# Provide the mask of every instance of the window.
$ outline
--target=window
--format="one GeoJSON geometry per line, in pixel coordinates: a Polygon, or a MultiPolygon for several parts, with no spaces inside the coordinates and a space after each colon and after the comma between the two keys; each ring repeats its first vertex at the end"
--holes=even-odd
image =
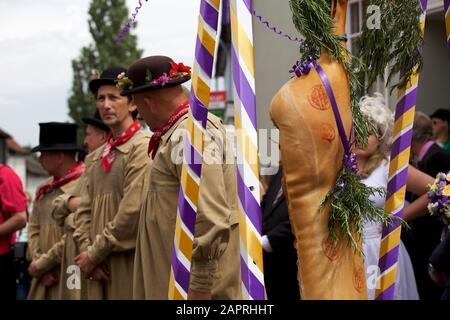
{"type": "Polygon", "coordinates": [[[347,28],[347,32],[349,39],[348,45],[350,51],[356,55],[358,52],[358,48],[356,48],[356,38],[360,35],[361,31],[364,21],[363,21],[369,4],[369,0],[350,0],[349,2],[347,16],[348,16],[346,30],[347,28]]]}

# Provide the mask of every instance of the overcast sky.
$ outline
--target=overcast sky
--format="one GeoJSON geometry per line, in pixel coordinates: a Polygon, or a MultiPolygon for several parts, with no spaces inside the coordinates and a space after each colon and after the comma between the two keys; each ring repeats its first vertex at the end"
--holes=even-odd
{"type": "MultiPolygon", "coordinates": [[[[91,42],[87,22],[90,0],[0,0],[0,128],[12,135],[22,145],[34,145],[38,143],[39,129],[38,122],[61,121],[69,121],[67,101],[70,91],[72,78],[71,59],[78,57],[81,47],[91,42]]],[[[144,56],[162,54],[170,56],[176,61],[191,65],[193,61],[199,4],[199,0],[149,0],[148,2],[142,1],[143,5],[136,17],[138,24],[136,31],[139,47],[144,49],[144,56]]],[[[133,12],[139,0],[127,0],[128,9],[133,12]]]]}

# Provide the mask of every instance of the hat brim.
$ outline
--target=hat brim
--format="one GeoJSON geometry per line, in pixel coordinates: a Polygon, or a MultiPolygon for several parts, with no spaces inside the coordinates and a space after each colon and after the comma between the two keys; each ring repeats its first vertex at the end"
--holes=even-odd
{"type": "Polygon", "coordinates": [[[79,146],[75,145],[68,145],[63,144],[59,145],[50,145],[52,146],[39,145],[31,149],[31,153],[46,151],[73,151],[78,152],[85,151],[84,149],[79,146]]]}
{"type": "Polygon", "coordinates": [[[109,131],[110,133],[110,128],[105,124],[99,120],[95,118],[94,118],[84,117],[86,118],[82,118],[82,122],[88,125],[94,126],[95,127],[108,133],[109,131]]]}
{"type": "Polygon", "coordinates": [[[123,96],[128,96],[132,94],[142,93],[143,92],[156,90],[176,86],[188,81],[191,79],[191,75],[186,75],[186,76],[168,81],[165,85],[155,84],[151,84],[145,85],[130,89],[131,90],[125,90],[120,93],[123,96]]]}
{"type": "Polygon", "coordinates": [[[89,83],[89,87],[90,91],[94,94],[96,94],[100,86],[105,85],[111,85],[115,86],[116,84],[116,79],[110,78],[98,78],[100,79],[95,79],[90,81],[89,83]]]}

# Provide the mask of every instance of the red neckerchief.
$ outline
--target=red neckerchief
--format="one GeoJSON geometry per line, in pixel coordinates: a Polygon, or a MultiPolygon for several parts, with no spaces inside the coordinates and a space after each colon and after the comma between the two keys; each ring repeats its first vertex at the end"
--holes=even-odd
{"type": "Polygon", "coordinates": [[[36,194],[36,201],[39,201],[44,195],[46,193],[50,191],[58,188],[72,181],[77,179],[82,175],[85,170],[85,166],[84,162],[80,161],[78,161],[74,166],[70,168],[62,178],[56,179],[54,178],[53,182],[44,185],[39,188],[36,194]]]}
{"type": "Polygon", "coordinates": [[[149,157],[151,153],[152,160],[154,159],[162,136],[184,115],[189,112],[189,101],[186,101],[177,108],[172,114],[169,118],[165,125],[160,128],[155,130],[150,140],[148,148],[149,157]]]}
{"type": "Polygon", "coordinates": [[[116,155],[115,148],[125,143],[137,132],[141,129],[141,125],[139,121],[135,120],[132,125],[115,140],[114,141],[111,131],[109,134],[108,140],[105,147],[103,151],[100,167],[104,168],[105,173],[108,173],[110,171],[116,155]]]}

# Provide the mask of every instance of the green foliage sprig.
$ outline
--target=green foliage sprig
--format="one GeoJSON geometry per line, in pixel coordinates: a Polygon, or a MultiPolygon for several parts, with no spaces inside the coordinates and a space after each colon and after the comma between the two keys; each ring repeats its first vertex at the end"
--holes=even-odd
{"type": "Polygon", "coordinates": [[[420,27],[420,20],[421,8],[418,0],[400,1],[371,0],[369,5],[374,5],[380,8],[381,21],[380,28],[369,28],[365,23],[361,34],[357,40],[357,45],[360,49],[360,56],[362,60],[367,67],[362,75],[363,81],[367,81],[367,87],[370,87],[377,79],[377,77],[385,78],[384,72],[386,68],[389,68],[389,72],[386,85],[391,86],[391,92],[396,88],[404,87],[410,80],[415,71],[413,67],[417,65],[417,71],[421,71],[423,64],[423,58],[421,54],[421,47],[423,44],[423,33],[420,27]],[[400,72],[404,72],[404,75],[398,83],[392,84],[393,77],[400,72]]]}
{"type": "Polygon", "coordinates": [[[343,235],[347,240],[347,244],[354,248],[355,252],[362,254],[361,248],[358,244],[363,238],[363,225],[365,221],[368,221],[377,223],[388,224],[392,222],[392,216],[381,208],[376,207],[374,203],[369,198],[376,195],[385,196],[386,192],[383,188],[375,188],[364,185],[360,180],[360,178],[344,166],[338,176],[335,189],[329,192],[320,205],[321,211],[328,203],[330,206],[330,212],[328,226],[330,237],[335,246],[339,239],[339,235],[343,235]]]}

